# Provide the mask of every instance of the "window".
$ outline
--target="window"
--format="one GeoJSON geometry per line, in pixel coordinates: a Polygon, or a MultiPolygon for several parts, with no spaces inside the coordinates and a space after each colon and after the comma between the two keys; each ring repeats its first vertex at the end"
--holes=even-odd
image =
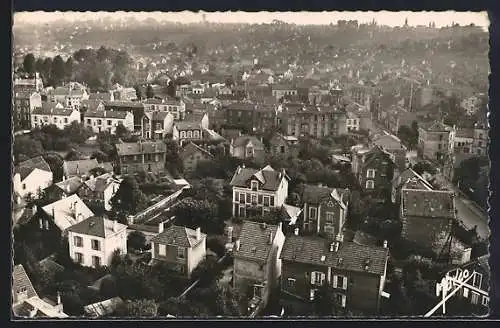
{"type": "Polygon", "coordinates": [[[100,119],[97,120],[97,125],[102,125],[102,120],[100,119]]]}
{"type": "Polygon", "coordinates": [[[262,297],[262,292],[263,286],[259,285],[254,285],[253,287],[254,293],[254,297],[260,297],[258,298],[262,297]]]}
{"type": "Polygon", "coordinates": [[[260,193],[258,196],[258,204],[261,205],[262,205],[263,201],[263,197],[260,193]]]}
{"type": "Polygon", "coordinates": [[[101,266],[101,258],[97,256],[92,256],[92,263],[93,267],[97,267],[101,266]]]}
{"type": "Polygon", "coordinates": [[[274,206],[274,196],[270,196],[270,206],[274,206]]]}
{"type": "Polygon", "coordinates": [[[314,285],[322,285],[324,282],[325,278],[325,274],[321,272],[313,271],[311,274],[311,284],[314,285]]]}
{"type": "Polygon", "coordinates": [[[78,236],[74,236],[74,246],[79,247],[83,247],[83,241],[82,237],[78,236]]]}
{"type": "Polygon", "coordinates": [[[49,221],[47,220],[44,221],[45,225],[45,230],[49,230],[49,221]]]}
{"type": "Polygon", "coordinates": [[[91,243],[91,247],[94,251],[95,250],[99,251],[100,249],[100,245],[99,240],[92,240],[91,243]]]}
{"type": "Polygon", "coordinates": [[[239,216],[241,217],[245,217],[245,211],[246,211],[244,206],[242,205],[240,205],[238,210],[239,212],[239,216]]]}
{"type": "Polygon", "coordinates": [[[258,190],[258,181],[251,181],[251,190],[256,191],[258,190]]]}
{"type": "Polygon", "coordinates": [[[199,131],[193,131],[193,138],[197,139],[200,138],[199,135],[199,131]]]}
{"type": "Polygon", "coordinates": [[[75,255],[75,260],[76,262],[81,264],[82,262],[83,264],[83,260],[84,258],[82,253],[81,253],[76,252],[75,255]]]}
{"type": "Polygon", "coordinates": [[[54,123],[57,123],[58,122],[57,117],[54,117],[53,120],[54,123]]]}
{"type": "Polygon", "coordinates": [[[374,189],[374,181],[372,180],[367,180],[366,183],[365,187],[367,188],[365,189],[374,189]]]}
{"type": "Polygon", "coordinates": [[[91,124],[91,119],[87,119],[87,124],[91,124]]]}
{"type": "Polygon", "coordinates": [[[185,257],[185,248],[179,247],[177,249],[177,258],[182,259],[186,258],[185,257]]]}
{"type": "Polygon", "coordinates": [[[290,288],[294,288],[295,286],[295,282],[297,281],[293,278],[288,278],[287,281],[287,286],[290,288]]]}
{"type": "Polygon", "coordinates": [[[164,245],[160,244],[159,247],[159,252],[158,250],[159,255],[164,256],[166,256],[166,245],[164,245]]]}
{"type": "Polygon", "coordinates": [[[330,212],[327,212],[326,215],[326,222],[329,223],[333,223],[334,221],[334,213],[330,212]]]}
{"type": "Polygon", "coordinates": [[[187,134],[187,138],[192,138],[192,131],[188,131],[187,134]]]}
{"type": "Polygon", "coordinates": [[[236,190],[234,193],[234,200],[236,203],[239,199],[239,194],[236,190]]]}
{"type": "Polygon", "coordinates": [[[309,210],[309,218],[311,219],[315,219],[316,217],[316,215],[317,209],[313,207],[310,207],[309,210]]]}
{"type": "Polygon", "coordinates": [[[311,301],[314,300],[316,291],[318,290],[314,289],[311,289],[310,292],[310,299],[311,301]]]}
{"type": "Polygon", "coordinates": [[[333,287],[346,290],[347,288],[347,277],[339,275],[334,275],[333,278],[333,287]]]}
{"type": "Polygon", "coordinates": [[[463,296],[464,298],[468,298],[469,293],[469,289],[467,288],[463,288],[463,296]]]}
{"type": "Polygon", "coordinates": [[[251,197],[251,201],[253,205],[256,205],[257,203],[257,195],[252,195],[251,197]]]}
{"type": "Polygon", "coordinates": [[[112,125],[112,121],[111,120],[107,120],[107,125],[110,126],[112,125]]]}
{"type": "Polygon", "coordinates": [[[43,220],[41,217],[39,220],[39,227],[42,231],[43,227],[43,220]]]}
{"type": "Polygon", "coordinates": [[[180,138],[185,138],[186,136],[186,132],[185,131],[181,131],[180,134],[180,138]]]}
{"type": "Polygon", "coordinates": [[[26,188],[26,184],[23,183],[22,185],[22,189],[25,190],[26,188]]]}
{"type": "Polygon", "coordinates": [[[471,303],[476,305],[477,304],[479,303],[479,295],[480,297],[479,293],[472,291],[471,292],[471,303]]]}
{"type": "Polygon", "coordinates": [[[64,123],[68,123],[68,118],[64,118],[64,123]]]}
{"type": "Polygon", "coordinates": [[[239,195],[239,199],[240,203],[244,204],[245,202],[245,193],[240,193],[239,195]]]}
{"type": "Polygon", "coordinates": [[[473,282],[472,285],[477,288],[480,288],[482,283],[482,274],[476,272],[476,273],[473,278],[473,282]]]}
{"type": "Polygon", "coordinates": [[[264,206],[269,206],[270,204],[270,196],[264,196],[263,198],[263,202],[264,206]]]}
{"type": "Polygon", "coordinates": [[[367,172],[367,178],[374,178],[375,176],[375,170],[373,169],[368,169],[367,172]]]}
{"type": "Polygon", "coordinates": [[[484,306],[488,306],[489,302],[489,298],[485,296],[484,297],[483,295],[481,304],[484,306]]]}
{"type": "Polygon", "coordinates": [[[342,307],[345,308],[346,306],[346,295],[342,294],[336,294],[335,296],[337,303],[338,304],[342,307]]]}

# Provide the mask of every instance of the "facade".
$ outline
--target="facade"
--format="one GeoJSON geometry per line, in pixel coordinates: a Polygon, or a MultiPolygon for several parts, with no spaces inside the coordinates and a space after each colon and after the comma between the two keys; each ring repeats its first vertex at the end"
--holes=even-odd
{"type": "Polygon", "coordinates": [[[96,177],[91,177],[89,180],[85,181],[79,189],[78,194],[83,201],[88,205],[93,207],[93,206],[101,208],[109,212],[112,208],[110,201],[115,194],[119,188],[121,181],[113,177],[112,174],[107,173],[96,177]]]}
{"type": "Polygon", "coordinates": [[[133,115],[134,123],[134,127],[133,131],[137,132],[141,131],[142,125],[142,118],[144,114],[145,110],[143,104],[139,102],[129,101],[105,101],[104,104],[104,109],[107,111],[118,111],[131,112],[133,115]]]}
{"type": "Polygon", "coordinates": [[[101,166],[96,159],[84,159],[86,160],[64,161],[63,164],[63,181],[72,177],[79,177],[85,179],[91,176],[90,171],[101,166]]]}
{"type": "Polygon", "coordinates": [[[418,147],[423,157],[432,160],[444,160],[448,154],[452,154],[454,150],[455,127],[449,127],[440,122],[436,122],[428,126],[419,127],[418,147]]]}
{"type": "Polygon", "coordinates": [[[293,136],[309,136],[318,138],[322,138],[331,135],[341,135],[347,133],[346,122],[346,115],[345,111],[333,107],[325,106],[313,106],[300,104],[284,103],[278,109],[278,115],[277,124],[286,135],[293,136]]]}
{"type": "Polygon", "coordinates": [[[142,137],[147,139],[162,140],[166,137],[165,136],[173,133],[174,116],[170,112],[164,111],[154,111],[150,112],[146,112],[142,120],[142,137]]]}
{"type": "Polygon", "coordinates": [[[423,177],[410,168],[408,168],[395,177],[392,181],[392,185],[391,198],[392,203],[397,204],[401,201],[401,193],[402,189],[410,189],[408,188],[427,190],[432,190],[434,189],[431,184],[426,181],[423,177]]]}
{"type": "Polygon", "coordinates": [[[386,278],[388,257],[388,248],[362,245],[353,242],[333,241],[315,236],[302,236],[294,235],[286,238],[281,255],[282,267],[281,289],[283,294],[287,294],[292,296],[301,303],[308,303],[314,301],[316,291],[325,284],[332,287],[339,304],[343,307],[352,311],[360,311],[366,315],[374,315],[379,313],[380,306],[386,278]]]}
{"type": "Polygon", "coordinates": [[[231,104],[227,105],[222,108],[226,115],[226,124],[231,127],[236,128],[240,128],[244,129],[248,132],[253,131],[254,125],[254,113],[256,110],[256,106],[254,103],[246,102],[236,102],[231,104]]]}
{"type": "Polygon", "coordinates": [[[55,104],[51,103],[44,103],[41,108],[37,108],[33,109],[31,116],[32,121],[31,124],[32,128],[41,127],[45,125],[53,125],[57,126],[61,130],[68,126],[73,122],[81,123],[81,116],[79,111],[71,108],[65,108],[59,103],[55,104]]]}
{"type": "Polygon", "coordinates": [[[93,133],[108,132],[115,135],[117,126],[121,125],[130,131],[134,131],[134,117],[131,112],[117,111],[108,111],[104,110],[102,111],[87,111],[84,115],[84,126],[92,129],[93,133]]]}
{"type": "Polygon", "coordinates": [[[299,93],[296,87],[284,85],[273,85],[272,88],[272,94],[277,100],[283,98],[287,96],[295,96],[299,93]]]}
{"type": "Polygon", "coordinates": [[[203,140],[204,133],[201,123],[197,122],[183,121],[175,122],[173,126],[173,139],[179,142],[181,146],[186,142],[195,141],[199,141],[203,140]]]}
{"type": "Polygon", "coordinates": [[[41,191],[53,184],[53,174],[47,162],[40,156],[39,156],[20,163],[14,168],[13,185],[13,191],[23,198],[29,195],[34,198],[38,197],[41,191]]]}
{"type": "Polygon", "coordinates": [[[116,144],[118,159],[118,164],[120,168],[121,174],[131,174],[139,171],[152,172],[160,172],[164,170],[166,153],[166,144],[162,141],[155,141],[143,142],[139,141],[135,143],[124,143],[116,144]]]}
{"type": "Polygon", "coordinates": [[[351,169],[352,168],[354,174],[357,178],[364,193],[372,195],[375,199],[384,200],[389,199],[391,194],[391,182],[394,176],[395,166],[392,155],[378,146],[374,146],[373,148],[367,150],[365,149],[353,149],[351,169]]]}
{"type": "Polygon", "coordinates": [[[289,157],[290,156],[294,157],[298,156],[299,149],[299,145],[298,138],[293,136],[285,136],[276,132],[270,140],[270,153],[275,156],[285,156],[289,157]]]}
{"type": "Polygon", "coordinates": [[[342,230],[346,221],[349,202],[350,193],[348,189],[338,189],[321,186],[305,185],[302,191],[301,199],[303,203],[302,210],[302,231],[307,234],[323,235],[329,238],[334,239],[342,230]]]}
{"type": "Polygon", "coordinates": [[[361,85],[355,85],[351,87],[350,87],[348,91],[348,95],[350,96],[351,100],[365,107],[369,110],[370,110],[372,101],[372,91],[370,87],[361,85]]]}
{"type": "Polygon", "coordinates": [[[209,161],[214,157],[211,153],[204,149],[191,142],[190,142],[180,150],[179,155],[183,165],[184,172],[193,172],[196,168],[198,164],[203,161],[209,161]]]}
{"type": "Polygon", "coordinates": [[[96,268],[102,266],[109,266],[111,262],[114,253],[117,249],[121,254],[127,254],[127,226],[123,224],[100,217],[96,217],[92,216],[68,228],[68,233],[69,253],[72,260],[81,265],[96,268]]]}
{"type": "Polygon", "coordinates": [[[42,107],[42,101],[41,96],[38,92],[19,91],[14,93],[13,116],[14,130],[22,130],[20,129],[29,130],[32,128],[32,120],[31,116],[34,109],[42,107]]]}
{"type": "Polygon", "coordinates": [[[452,222],[456,219],[455,194],[451,191],[432,190],[422,189],[408,189],[401,190],[400,216],[402,223],[402,237],[419,245],[430,248],[439,253],[440,249],[434,249],[439,243],[439,239],[446,238],[451,234],[452,222]]]}
{"type": "Polygon", "coordinates": [[[114,101],[114,93],[112,92],[98,92],[94,93],[90,93],[89,96],[88,100],[99,101],[114,101]]]}
{"type": "Polygon", "coordinates": [[[468,154],[473,153],[472,151],[474,140],[474,130],[472,129],[462,129],[458,128],[455,135],[454,142],[454,153],[459,153],[468,154]]]}
{"type": "Polygon", "coordinates": [[[12,88],[16,91],[37,92],[38,92],[42,91],[44,87],[43,85],[43,81],[39,73],[37,72],[32,76],[16,76],[14,79],[13,84],[14,88],[12,88]]]}
{"type": "Polygon", "coordinates": [[[186,109],[186,104],[181,100],[183,99],[178,100],[174,99],[148,99],[143,102],[145,111],[158,111],[162,112],[165,111],[171,113],[174,117],[175,120],[183,120],[185,115],[186,109]]]}
{"type": "Polygon", "coordinates": [[[255,159],[256,161],[260,161],[264,160],[265,152],[264,144],[257,138],[253,136],[241,136],[231,141],[230,148],[230,152],[231,156],[241,159],[255,159]]]}
{"type": "Polygon", "coordinates": [[[279,286],[279,279],[281,275],[281,264],[280,255],[285,239],[285,237],[282,231],[281,224],[277,226],[249,221],[244,221],[239,237],[235,243],[235,247],[233,250],[234,261],[233,280],[233,285],[244,295],[248,295],[250,299],[250,308],[253,310],[261,309],[267,305],[268,300],[275,288],[279,286]]]}
{"type": "Polygon", "coordinates": [[[174,225],[163,231],[163,223],[160,224],[159,234],[151,239],[152,261],[161,261],[169,266],[183,276],[189,277],[193,271],[206,257],[206,234],[202,233],[200,227],[195,230],[174,225]]]}
{"type": "Polygon", "coordinates": [[[288,182],[290,179],[284,170],[277,171],[268,165],[260,170],[247,168],[243,165],[238,167],[230,183],[233,190],[233,198],[232,215],[239,217],[248,217],[254,214],[258,215],[270,211],[270,208],[279,208],[283,206],[288,195],[288,182]]]}
{"type": "Polygon", "coordinates": [[[489,132],[486,126],[477,125],[477,123],[474,128],[474,137],[472,147],[472,152],[475,154],[480,156],[487,155],[488,149],[488,136],[489,132]]]}
{"type": "Polygon", "coordinates": [[[71,82],[66,85],[55,89],[54,88],[52,95],[52,99],[54,102],[63,104],[67,108],[71,108],[76,110],[80,110],[81,101],[89,99],[89,96],[86,89],[82,84],[75,82],[71,82]]]}
{"type": "Polygon", "coordinates": [[[400,139],[391,134],[385,133],[374,137],[371,142],[373,146],[377,146],[379,147],[391,155],[397,169],[401,172],[406,169],[407,165],[407,158],[406,160],[407,149],[402,143],[400,139]]]}

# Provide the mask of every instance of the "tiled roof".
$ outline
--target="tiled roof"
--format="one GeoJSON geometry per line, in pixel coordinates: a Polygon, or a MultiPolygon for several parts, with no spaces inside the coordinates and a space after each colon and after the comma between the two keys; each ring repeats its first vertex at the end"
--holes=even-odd
{"type": "Polygon", "coordinates": [[[253,145],[255,149],[264,149],[264,145],[257,137],[251,136],[241,136],[233,140],[232,145],[234,147],[246,147],[250,141],[253,145]]]}
{"type": "Polygon", "coordinates": [[[454,200],[455,196],[452,191],[406,189],[402,189],[402,197],[403,215],[406,216],[435,217],[455,219],[455,205],[454,200]]]}
{"type": "Polygon", "coordinates": [[[64,271],[64,267],[59,264],[50,258],[46,258],[38,262],[38,263],[42,269],[50,273],[57,273],[63,271],[64,271]]]}
{"type": "Polygon", "coordinates": [[[196,231],[192,229],[180,226],[172,225],[161,233],[152,238],[151,241],[152,243],[156,243],[164,245],[171,245],[179,247],[194,247],[198,244],[205,238],[207,234],[201,233],[201,239],[197,241],[196,235],[196,231]]]}
{"type": "Polygon", "coordinates": [[[277,226],[249,221],[244,221],[239,236],[240,243],[239,250],[234,249],[234,253],[233,254],[235,258],[241,257],[258,261],[266,261],[270,255],[272,247],[270,240],[275,238],[278,228],[277,226]]]}
{"type": "Polygon", "coordinates": [[[288,261],[309,264],[329,266],[335,269],[358,272],[367,272],[383,276],[388,257],[388,249],[380,247],[360,245],[353,242],[341,242],[338,251],[330,251],[330,244],[332,243],[325,239],[319,237],[291,236],[285,240],[281,255],[281,259],[288,261]],[[364,269],[367,262],[368,268],[364,269]],[[322,260],[323,255],[325,257],[323,262],[322,260]]]}
{"type": "Polygon", "coordinates": [[[189,142],[186,146],[182,148],[179,154],[179,157],[182,159],[186,158],[197,152],[200,152],[204,154],[209,157],[213,157],[213,155],[204,149],[195,144],[191,142],[189,142]]]}
{"type": "Polygon", "coordinates": [[[156,142],[150,141],[148,142],[124,143],[120,143],[116,144],[117,152],[119,156],[128,155],[140,154],[157,153],[162,153],[166,152],[166,144],[161,141],[156,142]]]}
{"type": "Polygon", "coordinates": [[[74,225],[67,229],[68,231],[80,234],[105,238],[114,234],[124,230],[128,227],[126,225],[106,219],[102,217],[96,217],[92,216],[74,225]],[[115,223],[116,225],[116,230],[113,230],[115,223]]]}
{"type": "Polygon", "coordinates": [[[423,177],[410,168],[409,168],[405,170],[401,173],[401,174],[393,179],[392,183],[395,188],[400,188],[398,187],[404,186],[409,183],[413,185],[417,185],[420,187],[417,189],[423,189],[432,190],[433,188],[431,184],[426,181],[423,177]]]}
{"type": "Polygon", "coordinates": [[[63,164],[63,168],[65,175],[70,176],[79,176],[87,174],[89,171],[100,166],[96,159],[84,159],[86,160],[64,161],[63,164]]]}
{"type": "Polygon", "coordinates": [[[452,128],[439,121],[435,121],[430,124],[426,125],[427,124],[423,124],[423,128],[425,131],[432,132],[441,132],[450,131],[451,129],[452,128]]]}
{"type": "Polygon", "coordinates": [[[287,103],[283,105],[283,106],[286,112],[291,113],[315,113],[319,114],[326,113],[332,113],[337,112],[345,115],[345,112],[333,106],[315,106],[311,105],[295,104],[297,103],[291,104],[287,103]]]}
{"type": "Polygon", "coordinates": [[[279,171],[275,171],[271,166],[268,165],[261,170],[257,170],[252,168],[238,167],[230,183],[232,187],[233,186],[242,187],[247,187],[247,183],[249,179],[253,177],[261,182],[262,184],[260,188],[264,190],[268,190],[275,191],[277,190],[283,178],[289,179],[284,170],[279,171]]]}
{"type": "Polygon", "coordinates": [[[197,121],[193,122],[194,121],[177,121],[179,122],[175,122],[174,125],[177,129],[178,131],[187,130],[201,129],[201,123],[197,121]]]}
{"type": "Polygon", "coordinates": [[[94,191],[99,192],[103,192],[107,187],[113,183],[119,183],[119,181],[113,179],[113,177],[111,173],[106,173],[104,174],[99,176],[92,179],[85,181],[86,186],[91,190],[94,191]]]}
{"type": "Polygon", "coordinates": [[[78,190],[82,185],[83,183],[80,177],[76,176],[67,179],[63,181],[57,182],[59,183],[53,184],[62,190],[67,194],[72,194],[78,191],[78,190]]]}
{"type": "Polygon", "coordinates": [[[100,118],[121,119],[125,119],[129,112],[123,111],[103,110],[99,110],[95,111],[88,111],[84,114],[85,118],[100,118]]]}
{"type": "Polygon", "coordinates": [[[323,199],[327,198],[331,198],[338,202],[341,206],[345,206],[347,196],[349,192],[347,189],[339,189],[322,186],[309,185],[305,185],[302,193],[302,197],[303,202],[308,203],[316,204],[320,203],[323,199]]]}
{"type": "Polygon", "coordinates": [[[14,266],[12,274],[12,289],[13,293],[17,293],[21,290],[26,290],[27,294],[27,298],[30,298],[34,296],[38,296],[34,288],[32,283],[27,274],[22,264],[14,266]]]}
{"type": "Polygon", "coordinates": [[[193,112],[188,114],[187,114],[184,121],[189,122],[201,122],[203,118],[204,118],[206,114],[205,113],[193,112]]]}
{"type": "Polygon", "coordinates": [[[272,86],[272,90],[284,90],[282,91],[289,90],[294,90],[298,89],[294,86],[290,85],[279,84],[275,84],[273,85],[272,86]]]}
{"type": "Polygon", "coordinates": [[[84,312],[88,315],[95,318],[100,317],[114,313],[118,307],[125,303],[120,297],[116,297],[99,302],[87,305],[84,308],[84,312]]]}
{"type": "Polygon", "coordinates": [[[255,104],[247,102],[235,102],[237,103],[233,103],[227,106],[225,106],[227,110],[246,110],[250,111],[255,110],[256,106],[255,104]]]}
{"type": "Polygon", "coordinates": [[[50,166],[48,164],[41,155],[36,157],[32,158],[22,162],[18,164],[15,168],[15,172],[20,174],[21,178],[21,181],[25,179],[35,168],[38,169],[49,172],[51,172],[50,166]]]}
{"type": "Polygon", "coordinates": [[[111,99],[111,94],[106,92],[107,93],[102,93],[96,92],[98,93],[90,93],[89,96],[89,100],[99,100],[110,101],[111,99]]]}
{"type": "Polygon", "coordinates": [[[461,129],[457,129],[455,136],[457,138],[473,138],[474,136],[474,130],[472,129],[463,128],[461,129]]]}
{"type": "Polygon", "coordinates": [[[94,214],[76,194],[70,196],[57,201],[42,207],[42,209],[48,216],[53,218],[54,224],[62,231],[63,231],[75,224],[84,220],[89,217],[93,216],[94,214]],[[76,210],[74,209],[76,203],[76,210]]]}
{"type": "Polygon", "coordinates": [[[151,115],[151,120],[156,121],[164,121],[166,117],[170,115],[171,116],[173,117],[171,113],[170,112],[160,111],[155,111],[150,113],[151,115]]]}
{"type": "Polygon", "coordinates": [[[88,99],[86,100],[82,100],[80,103],[80,107],[83,108],[87,109],[89,111],[96,111],[100,104],[104,104],[104,100],[88,99]]]}
{"type": "Polygon", "coordinates": [[[14,313],[18,316],[22,317],[39,318],[67,318],[70,317],[66,314],[56,305],[51,304],[44,299],[40,299],[38,296],[34,296],[24,301],[21,305],[14,307],[14,313]],[[35,315],[33,317],[31,312],[36,309],[35,315]]]}
{"type": "Polygon", "coordinates": [[[119,107],[124,108],[144,108],[144,106],[143,104],[139,102],[125,101],[106,101],[105,103],[104,101],[105,108],[109,108],[110,107],[115,108],[119,107]]]}
{"type": "Polygon", "coordinates": [[[42,107],[33,109],[32,114],[35,115],[46,115],[65,116],[69,116],[73,113],[74,109],[68,108],[59,108],[54,105],[55,104],[51,104],[49,105],[42,105],[42,107]]]}
{"type": "Polygon", "coordinates": [[[402,143],[400,139],[393,135],[389,134],[386,134],[379,136],[373,140],[373,143],[389,151],[392,150],[405,150],[406,148],[402,143]]]}

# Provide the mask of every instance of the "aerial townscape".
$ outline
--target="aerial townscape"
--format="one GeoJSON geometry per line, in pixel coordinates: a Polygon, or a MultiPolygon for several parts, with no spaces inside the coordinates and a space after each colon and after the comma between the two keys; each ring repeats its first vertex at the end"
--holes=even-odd
{"type": "Polygon", "coordinates": [[[55,19],[48,23],[29,21],[13,25],[13,53],[12,290],[12,315],[16,318],[82,318],[107,319],[129,317],[172,318],[240,318],[454,316],[481,316],[489,312],[488,219],[488,32],[475,24],[461,25],[449,19],[447,26],[417,25],[403,15],[398,26],[385,26],[372,21],[340,20],[327,25],[298,25],[277,20],[260,24],[200,22],[187,24],[152,18],[143,20],[116,17],[110,12],[88,20],[55,19]]]}

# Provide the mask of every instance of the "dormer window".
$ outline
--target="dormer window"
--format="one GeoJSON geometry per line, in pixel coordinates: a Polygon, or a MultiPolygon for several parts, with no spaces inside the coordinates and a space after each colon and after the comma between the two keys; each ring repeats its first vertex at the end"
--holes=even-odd
{"type": "Polygon", "coordinates": [[[251,190],[253,191],[257,191],[258,189],[258,181],[251,181],[251,190]]]}
{"type": "Polygon", "coordinates": [[[367,172],[367,178],[375,178],[375,170],[373,169],[368,169],[367,172]]]}

